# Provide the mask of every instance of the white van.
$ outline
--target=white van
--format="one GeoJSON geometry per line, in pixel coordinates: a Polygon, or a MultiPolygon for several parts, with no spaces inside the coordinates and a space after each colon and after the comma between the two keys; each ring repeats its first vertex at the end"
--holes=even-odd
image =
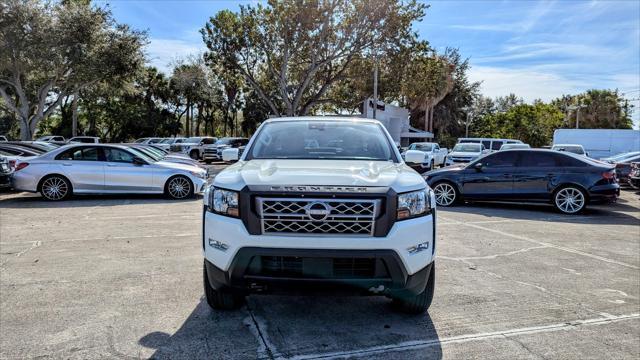
{"type": "Polygon", "coordinates": [[[627,152],[640,151],[640,130],[622,129],[558,129],[554,131],[553,145],[560,144],[581,144],[585,151],[591,157],[597,159],[608,157],[627,152]]]}
{"type": "Polygon", "coordinates": [[[504,144],[523,144],[523,142],[519,140],[509,139],[487,138],[459,138],[457,143],[479,143],[483,144],[485,149],[489,152],[499,151],[504,144]]]}

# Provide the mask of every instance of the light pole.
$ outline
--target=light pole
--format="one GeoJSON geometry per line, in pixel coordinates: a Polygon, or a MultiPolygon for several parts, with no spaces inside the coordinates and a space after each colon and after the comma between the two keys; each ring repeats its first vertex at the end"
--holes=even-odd
{"type": "Polygon", "coordinates": [[[580,114],[580,109],[585,107],[587,106],[579,103],[576,105],[572,105],[567,107],[567,110],[576,110],[576,123],[575,128],[578,129],[579,129],[580,114]]]}
{"type": "Polygon", "coordinates": [[[469,135],[469,126],[472,120],[472,108],[468,107],[467,107],[463,109],[466,113],[465,130],[465,137],[468,137],[469,135]]]}

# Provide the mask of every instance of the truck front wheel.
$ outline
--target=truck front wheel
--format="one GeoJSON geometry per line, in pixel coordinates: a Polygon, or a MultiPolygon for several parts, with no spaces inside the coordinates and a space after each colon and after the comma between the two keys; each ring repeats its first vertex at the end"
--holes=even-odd
{"type": "Polygon", "coordinates": [[[432,266],[425,289],[419,294],[415,295],[404,293],[397,294],[393,299],[395,305],[404,312],[414,314],[420,314],[426,312],[430,306],[434,297],[435,283],[435,262],[432,266]]]}
{"type": "Polygon", "coordinates": [[[206,264],[203,264],[203,279],[205,297],[208,304],[212,309],[221,310],[230,310],[237,309],[242,303],[244,299],[242,295],[229,289],[225,289],[217,290],[212,287],[209,281],[207,273],[206,264]]]}

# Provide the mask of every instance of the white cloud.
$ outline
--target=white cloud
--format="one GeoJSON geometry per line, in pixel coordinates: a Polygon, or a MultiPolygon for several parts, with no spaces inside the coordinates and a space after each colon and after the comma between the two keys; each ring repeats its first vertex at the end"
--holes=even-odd
{"type": "Polygon", "coordinates": [[[566,78],[558,74],[547,72],[543,72],[530,68],[511,69],[505,68],[481,66],[473,66],[470,71],[469,76],[472,81],[482,81],[481,91],[484,96],[493,97],[508,95],[510,93],[514,93],[528,102],[538,99],[549,101],[564,94],[575,93],[580,91],[586,85],[577,81],[566,78]]]}
{"type": "Polygon", "coordinates": [[[150,65],[154,66],[168,75],[171,74],[172,69],[172,65],[176,60],[188,57],[190,55],[200,54],[207,50],[202,41],[191,41],[175,39],[164,39],[152,38],[146,49],[150,65]]]}

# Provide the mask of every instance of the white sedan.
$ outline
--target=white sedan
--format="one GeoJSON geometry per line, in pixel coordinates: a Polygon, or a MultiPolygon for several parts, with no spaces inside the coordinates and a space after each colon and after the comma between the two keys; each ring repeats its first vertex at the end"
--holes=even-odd
{"type": "Polygon", "coordinates": [[[196,166],[166,161],[156,161],[136,149],[114,144],[72,144],[24,161],[17,161],[12,179],[14,189],[32,192],[40,192],[45,199],[54,201],[67,199],[73,194],[102,194],[123,193],[164,194],[173,199],[185,199],[203,191],[207,181],[207,170],[196,166]]]}

